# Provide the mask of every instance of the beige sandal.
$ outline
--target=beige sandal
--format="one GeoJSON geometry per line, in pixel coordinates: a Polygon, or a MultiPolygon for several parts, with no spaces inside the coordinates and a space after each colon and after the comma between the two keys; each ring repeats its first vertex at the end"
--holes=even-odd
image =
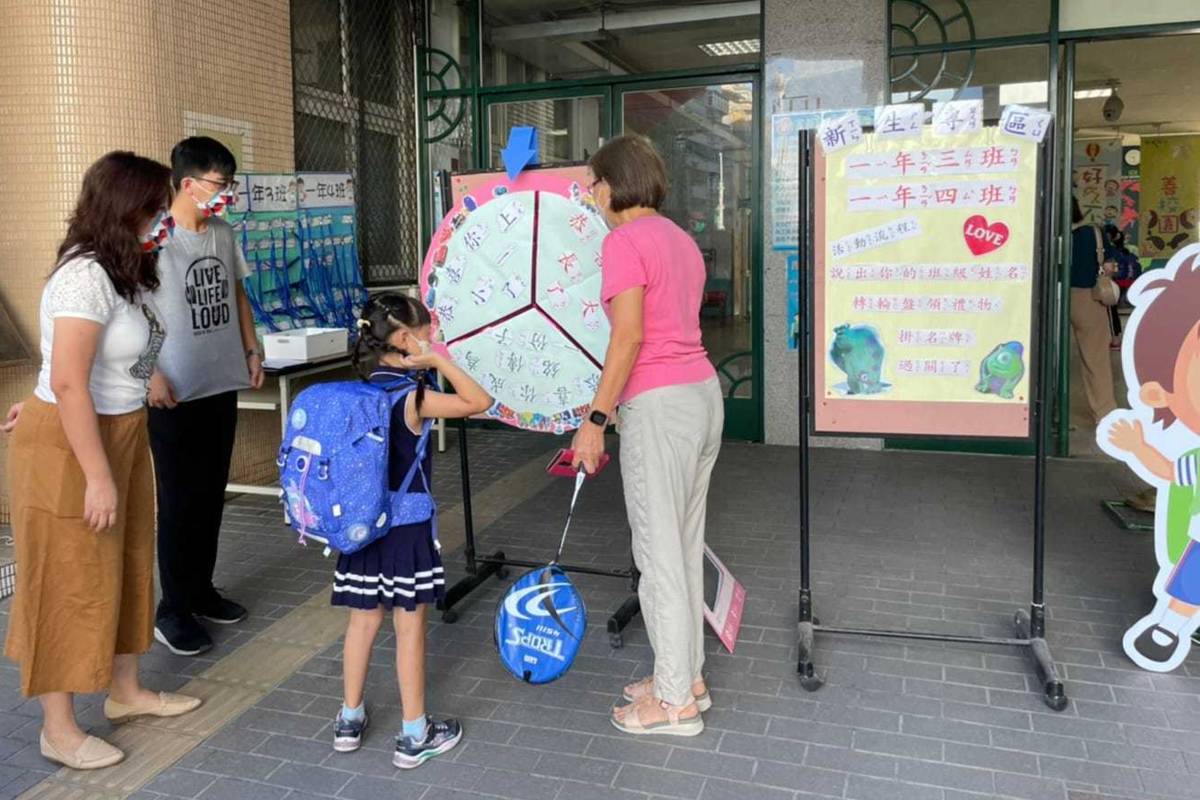
{"type": "Polygon", "coordinates": [[[704,729],[704,723],[698,709],[694,716],[683,717],[681,713],[697,705],[693,703],[683,706],[673,706],[663,701],[658,701],[652,697],[648,697],[624,708],[624,719],[618,720],[615,707],[610,719],[614,727],[623,732],[635,735],[644,735],[653,734],[691,737],[701,734],[704,729]],[[642,710],[657,702],[667,714],[667,719],[649,723],[643,723],[640,715],[642,710]]]}
{"type": "MultiPolygon", "coordinates": [[[[624,687],[623,698],[627,703],[635,703],[645,698],[652,696],[654,679],[650,676],[624,687]]],[[[703,693],[698,695],[693,694],[694,701],[702,713],[711,709],[712,701],[707,686],[703,693]]]]}

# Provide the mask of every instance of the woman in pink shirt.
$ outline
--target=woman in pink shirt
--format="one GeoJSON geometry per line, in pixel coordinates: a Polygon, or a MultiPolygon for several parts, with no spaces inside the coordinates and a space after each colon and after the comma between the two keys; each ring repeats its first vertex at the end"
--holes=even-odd
{"type": "Polygon", "coordinates": [[[668,191],[664,163],[650,142],[639,136],[622,136],[607,143],[589,161],[591,189],[611,228],[603,246],[602,300],[613,330],[601,378],[588,418],[573,438],[576,462],[593,472],[605,447],[604,432],[618,405],[622,476],[635,562],[641,574],[639,592],[641,610],[655,656],[654,675],[624,687],[626,705],[613,709],[612,723],[631,734],[698,735],[704,726],[701,714],[712,705],[703,676],[703,554],[707,494],[712,470],[719,452],[724,413],[720,385],[702,343],[699,315],[706,275],[703,257],[689,234],[658,213],[668,191]]]}

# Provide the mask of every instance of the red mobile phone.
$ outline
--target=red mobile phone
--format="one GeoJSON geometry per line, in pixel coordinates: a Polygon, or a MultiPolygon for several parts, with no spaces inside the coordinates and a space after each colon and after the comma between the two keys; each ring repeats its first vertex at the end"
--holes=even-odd
{"type": "MultiPolygon", "coordinates": [[[[570,449],[562,449],[557,452],[546,468],[547,473],[554,476],[573,478],[577,476],[577,470],[571,465],[574,458],[574,451],[570,449]]],[[[610,455],[603,453],[595,473],[588,476],[590,478],[599,474],[610,461],[610,455]]]]}

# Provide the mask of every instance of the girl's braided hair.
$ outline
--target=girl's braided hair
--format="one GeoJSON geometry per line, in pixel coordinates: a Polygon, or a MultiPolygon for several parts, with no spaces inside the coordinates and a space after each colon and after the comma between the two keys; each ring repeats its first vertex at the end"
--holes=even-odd
{"type": "MultiPolygon", "coordinates": [[[[357,323],[358,337],[352,352],[352,360],[355,370],[364,381],[369,381],[371,374],[381,367],[381,358],[388,353],[397,353],[406,357],[409,353],[392,345],[389,340],[394,333],[402,328],[415,331],[431,324],[431,317],[427,309],[418,301],[402,293],[388,292],[371,297],[366,304],[357,323]]],[[[417,385],[415,402],[418,409],[421,405],[427,380],[424,371],[416,375],[417,385]]]]}

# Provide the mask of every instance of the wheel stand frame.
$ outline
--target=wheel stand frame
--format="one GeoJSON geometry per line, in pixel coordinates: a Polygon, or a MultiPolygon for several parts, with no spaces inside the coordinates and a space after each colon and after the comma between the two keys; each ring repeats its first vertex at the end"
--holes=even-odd
{"type": "MultiPolygon", "coordinates": [[[[533,569],[545,563],[507,558],[501,549],[488,555],[478,556],[473,517],[469,462],[468,429],[466,420],[458,420],[465,542],[464,551],[467,575],[449,587],[438,607],[442,614],[442,621],[452,625],[458,618],[457,607],[473,592],[494,576],[502,580],[508,577],[508,567],[533,569]]],[[[640,612],[640,604],[637,593],[639,574],[631,558],[630,568],[625,569],[607,570],[588,566],[565,564],[558,565],[564,572],[625,579],[629,581],[630,595],[609,618],[606,625],[610,646],[617,649],[623,646],[623,631],[640,612]]]]}

